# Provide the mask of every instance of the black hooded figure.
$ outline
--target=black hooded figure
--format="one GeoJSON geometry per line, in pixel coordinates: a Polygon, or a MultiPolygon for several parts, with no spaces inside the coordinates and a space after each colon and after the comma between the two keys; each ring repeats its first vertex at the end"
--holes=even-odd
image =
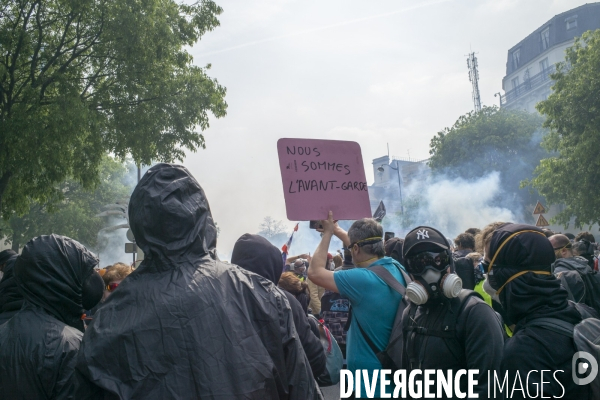
{"type": "Polygon", "coordinates": [[[21,309],[23,303],[23,299],[22,295],[18,289],[14,275],[14,265],[19,254],[11,250],[6,250],[0,253],[0,265],[4,263],[4,273],[0,282],[0,325],[7,321],[21,309]]]}
{"type": "Polygon", "coordinates": [[[223,400],[318,399],[317,391],[310,367],[294,329],[293,316],[284,295],[267,279],[217,260],[215,247],[217,232],[205,194],[199,184],[182,165],[159,164],[150,168],[135,188],[129,203],[129,222],[137,243],[144,252],[145,258],[138,268],[124,280],[97,312],[85,335],[77,362],[78,386],[77,399],[215,399],[223,400]]]}
{"type": "MultiPolygon", "coordinates": [[[[246,270],[253,272],[267,279],[277,285],[283,269],[283,263],[280,251],[266,239],[258,235],[245,234],[239,238],[234,246],[231,258],[231,262],[246,270]]],[[[294,296],[294,295],[280,288],[287,298],[293,314],[294,323],[299,337],[312,369],[313,375],[316,378],[324,372],[326,365],[326,358],[324,350],[319,339],[313,332],[309,323],[307,315],[302,306],[294,296]]]]}
{"type": "Polygon", "coordinates": [[[512,399],[535,398],[558,398],[588,400],[587,386],[577,386],[572,379],[572,358],[577,351],[571,338],[539,326],[527,326],[527,322],[540,318],[556,318],[575,325],[583,319],[574,304],[567,301],[567,291],[561,287],[560,281],[550,271],[555,258],[553,247],[541,229],[530,225],[506,224],[494,231],[490,244],[488,256],[492,263],[488,279],[491,287],[496,290],[503,307],[509,319],[516,323],[512,338],[505,342],[502,364],[502,372],[508,376],[508,387],[512,389],[514,382],[520,388],[519,379],[521,379],[523,391],[519,390],[513,391],[512,399]],[[543,377],[539,371],[546,371],[543,377]],[[540,391],[543,386],[543,395],[540,391]]]}
{"type": "Polygon", "coordinates": [[[86,306],[93,306],[88,299],[97,303],[102,295],[103,286],[101,277],[93,270],[99,260],[84,247],[74,240],[58,235],[36,237],[28,242],[14,265],[14,277],[23,297],[23,306],[9,321],[0,326],[0,399],[73,399],[75,384],[74,376],[76,359],[84,329],[81,317],[86,306]],[[86,287],[93,289],[91,293],[86,287]]]}

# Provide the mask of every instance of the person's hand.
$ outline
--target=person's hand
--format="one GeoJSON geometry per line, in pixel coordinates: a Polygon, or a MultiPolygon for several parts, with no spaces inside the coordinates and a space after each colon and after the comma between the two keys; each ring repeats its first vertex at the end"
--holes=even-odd
{"type": "Polygon", "coordinates": [[[318,229],[318,231],[323,233],[325,234],[329,234],[333,235],[335,231],[338,227],[337,223],[338,222],[333,220],[333,215],[332,211],[329,211],[327,220],[321,220],[320,223],[322,227],[322,229],[318,229]]]}

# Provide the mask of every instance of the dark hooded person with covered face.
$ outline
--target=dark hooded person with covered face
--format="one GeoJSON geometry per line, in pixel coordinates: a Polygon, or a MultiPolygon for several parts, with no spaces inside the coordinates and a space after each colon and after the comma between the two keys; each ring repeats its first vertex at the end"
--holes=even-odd
{"type": "Polygon", "coordinates": [[[572,378],[572,358],[577,351],[572,338],[545,327],[537,326],[531,322],[544,318],[551,318],[575,325],[583,319],[575,304],[567,301],[567,291],[561,287],[560,281],[551,272],[551,266],[555,259],[555,252],[551,243],[542,230],[534,226],[508,223],[496,228],[485,250],[484,262],[490,286],[494,289],[509,319],[516,324],[512,338],[505,343],[502,365],[502,380],[507,374],[509,387],[522,385],[522,389],[512,391],[511,399],[538,398],[559,398],[584,400],[588,399],[588,386],[577,386],[572,378]],[[546,371],[544,376],[540,371],[546,371]]]}
{"type": "Polygon", "coordinates": [[[85,335],[77,364],[79,383],[77,399],[165,399],[252,400],[285,399],[308,400],[319,398],[310,366],[294,327],[293,316],[285,296],[273,283],[258,275],[219,261],[216,255],[217,232],[204,191],[185,167],[171,164],[157,164],[149,169],[134,190],[129,203],[129,222],[137,243],[144,252],[145,258],[138,268],[125,279],[97,312],[85,335]]]}
{"type": "MultiPolygon", "coordinates": [[[[231,258],[232,263],[248,271],[254,272],[276,285],[279,281],[283,269],[281,252],[266,239],[258,235],[245,234],[237,240],[234,246],[231,258]]],[[[315,379],[324,372],[326,364],[325,352],[318,337],[312,332],[308,317],[302,306],[292,293],[280,288],[286,296],[293,314],[294,325],[312,369],[315,379]]]]}
{"type": "Polygon", "coordinates": [[[83,310],[93,308],[102,297],[103,281],[94,268],[98,263],[98,258],[77,242],[62,235],[39,236],[26,244],[14,267],[14,277],[23,297],[23,306],[9,321],[0,326],[0,399],[74,399],[75,381],[75,364],[84,329],[82,318],[83,310]]]}

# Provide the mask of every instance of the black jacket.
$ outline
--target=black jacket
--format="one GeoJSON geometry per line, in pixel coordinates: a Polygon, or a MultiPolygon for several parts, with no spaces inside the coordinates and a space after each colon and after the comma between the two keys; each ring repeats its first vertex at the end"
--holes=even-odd
{"type": "Polygon", "coordinates": [[[560,279],[565,281],[566,285],[565,289],[571,293],[572,300],[578,303],[585,302],[586,296],[586,287],[581,275],[592,273],[592,268],[588,265],[588,261],[584,258],[579,256],[564,258],[557,259],[552,266],[552,269],[555,275],[560,279]]]}
{"type": "MultiPolygon", "coordinates": [[[[234,246],[231,258],[231,262],[246,270],[253,272],[269,280],[277,285],[283,269],[281,252],[266,239],[258,235],[245,234],[237,240],[234,246]]],[[[319,339],[312,331],[308,316],[294,295],[280,288],[287,298],[293,314],[294,324],[307,357],[310,363],[313,374],[315,378],[324,372],[326,365],[326,359],[324,350],[319,339]]]]}
{"type": "MultiPolygon", "coordinates": [[[[487,399],[488,381],[488,371],[499,371],[504,341],[501,323],[495,312],[480,298],[473,295],[466,299],[462,306],[458,298],[446,299],[441,302],[432,300],[420,306],[410,305],[403,314],[403,320],[408,318],[412,307],[418,307],[415,314],[416,326],[423,328],[418,331],[404,331],[404,347],[403,366],[407,371],[407,377],[414,368],[422,370],[431,369],[446,371],[451,369],[455,372],[460,369],[478,369],[480,374],[476,377],[478,384],[473,391],[479,395],[479,399],[487,399]],[[448,338],[420,333],[426,331],[444,331],[450,313],[456,313],[456,332],[448,338]]],[[[467,380],[464,375],[460,385],[463,393],[467,393],[467,380]]],[[[437,389],[430,390],[435,393],[437,389]]]]}
{"type": "Polygon", "coordinates": [[[129,222],[137,243],[145,253],[145,259],[137,269],[127,277],[98,310],[85,333],[77,364],[79,382],[78,399],[128,399],[316,399],[316,388],[310,367],[294,328],[292,313],[285,295],[267,279],[217,260],[215,247],[217,233],[206,197],[200,186],[183,166],[159,164],[149,169],[133,192],[129,205],[129,222]]]}
{"type": "Polygon", "coordinates": [[[0,283],[0,325],[7,321],[21,309],[23,303],[23,299],[22,295],[19,291],[14,276],[14,265],[18,256],[17,253],[8,259],[4,268],[4,274],[0,283]]]}
{"type": "MultiPolygon", "coordinates": [[[[534,370],[565,371],[556,374],[557,382],[549,372],[544,375],[544,396],[560,396],[564,393],[564,399],[588,400],[587,386],[576,386],[572,378],[572,357],[577,351],[571,338],[540,327],[523,327],[528,321],[540,317],[561,319],[572,324],[580,322],[581,316],[573,304],[567,302],[567,293],[560,285],[560,281],[553,276],[526,274],[511,282],[500,295],[501,302],[507,307],[511,320],[518,322],[512,338],[506,342],[502,367],[503,373],[508,373],[509,386],[516,380],[517,371],[525,386],[528,372],[534,370]]],[[[542,379],[541,374],[529,374],[528,387],[531,398],[519,391],[513,393],[512,399],[524,399],[533,398],[540,385],[542,379]]],[[[542,398],[540,394],[536,398],[542,398]]]]}
{"type": "Polygon", "coordinates": [[[23,308],[7,322],[0,326],[0,399],[74,399],[74,370],[76,358],[83,333],[82,314],[82,283],[84,278],[90,274],[99,260],[76,241],[60,236],[53,235],[36,237],[25,246],[14,267],[14,276],[23,294],[24,302],[23,308]]]}

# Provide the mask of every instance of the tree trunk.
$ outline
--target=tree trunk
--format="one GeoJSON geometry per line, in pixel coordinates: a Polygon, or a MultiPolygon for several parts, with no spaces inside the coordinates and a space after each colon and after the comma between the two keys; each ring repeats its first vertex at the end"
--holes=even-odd
{"type": "Polygon", "coordinates": [[[0,218],[2,214],[2,203],[3,195],[5,191],[8,186],[9,181],[12,175],[12,171],[6,171],[0,178],[0,218]]]}
{"type": "Polygon", "coordinates": [[[13,234],[11,242],[11,249],[16,252],[18,253],[19,249],[19,243],[17,239],[17,233],[15,232],[13,232],[13,234]]]}

